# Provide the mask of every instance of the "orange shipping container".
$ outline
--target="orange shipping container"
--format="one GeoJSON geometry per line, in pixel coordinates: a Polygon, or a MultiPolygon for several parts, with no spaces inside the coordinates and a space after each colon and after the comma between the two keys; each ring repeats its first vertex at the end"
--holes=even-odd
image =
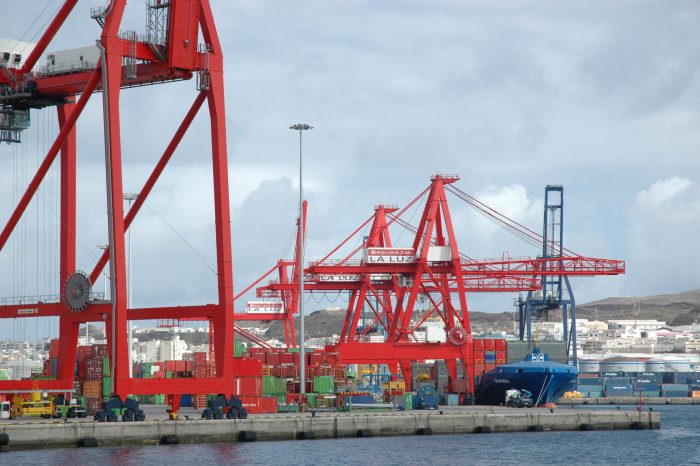
{"type": "Polygon", "coordinates": [[[94,399],[102,397],[102,379],[98,380],[84,380],[82,390],[83,396],[87,398],[92,398],[94,399]]]}
{"type": "Polygon", "coordinates": [[[700,398],[700,390],[694,390],[696,391],[691,391],[691,397],[694,398],[700,398]]]}

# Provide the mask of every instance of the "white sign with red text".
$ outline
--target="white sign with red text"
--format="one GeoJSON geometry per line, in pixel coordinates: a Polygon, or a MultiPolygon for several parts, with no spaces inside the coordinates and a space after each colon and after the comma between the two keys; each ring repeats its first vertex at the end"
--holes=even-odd
{"type": "Polygon", "coordinates": [[[284,304],[281,302],[267,302],[253,301],[247,303],[246,308],[246,313],[253,314],[280,313],[284,313],[284,304]]]}
{"type": "Polygon", "coordinates": [[[367,264],[384,264],[388,265],[401,264],[409,264],[415,262],[415,251],[411,248],[365,248],[364,261],[367,264]]]}

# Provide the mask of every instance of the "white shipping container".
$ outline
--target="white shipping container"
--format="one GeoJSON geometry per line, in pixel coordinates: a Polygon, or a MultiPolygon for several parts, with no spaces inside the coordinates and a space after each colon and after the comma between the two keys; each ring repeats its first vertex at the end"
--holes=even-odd
{"type": "Polygon", "coordinates": [[[96,68],[100,56],[100,52],[96,45],[78,48],[58,51],[48,53],[46,57],[46,74],[52,74],[79,70],[83,70],[96,68]]]}
{"type": "Polygon", "coordinates": [[[452,261],[452,252],[450,246],[430,246],[428,250],[427,259],[428,261],[441,262],[452,261]]]}

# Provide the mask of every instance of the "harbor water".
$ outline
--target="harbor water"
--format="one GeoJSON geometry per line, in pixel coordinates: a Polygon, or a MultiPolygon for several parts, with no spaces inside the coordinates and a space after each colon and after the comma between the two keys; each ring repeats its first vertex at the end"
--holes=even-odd
{"type": "MultiPolygon", "coordinates": [[[[50,449],[32,451],[0,452],[0,465],[20,465],[133,465],[246,464],[324,464],[328,465],[347,464],[379,465],[432,464],[499,464],[596,464],[675,465],[700,464],[700,406],[662,406],[652,407],[663,414],[661,430],[631,430],[576,432],[547,432],[363,438],[351,439],[265,442],[134,447],[50,449]]],[[[558,410],[616,409],[612,406],[590,407],[579,406],[575,408],[561,406],[558,410]]],[[[634,410],[634,406],[622,406],[622,410],[634,410]]]]}

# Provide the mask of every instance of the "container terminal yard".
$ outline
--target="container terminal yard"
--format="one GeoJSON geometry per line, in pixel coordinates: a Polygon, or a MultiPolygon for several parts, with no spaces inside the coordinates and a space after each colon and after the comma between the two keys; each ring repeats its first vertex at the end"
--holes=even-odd
{"type": "MultiPolygon", "coordinates": [[[[328,438],[364,436],[557,430],[638,429],[660,428],[660,413],[642,409],[632,412],[559,409],[538,399],[530,409],[475,405],[479,383],[487,372],[538,353],[532,322],[551,310],[561,310],[561,343],[540,346],[579,373],[577,389],[555,394],[569,404],[610,401],[694,402],[700,399],[700,380],[690,364],[639,358],[582,361],[578,356],[576,304],[570,278],[624,275],[624,260],[588,257],[563,247],[564,187],[546,185],[542,228],[532,229],[495,210],[461,189],[458,174],[434,173],[417,195],[403,206],[377,204],[348,236],[321,258],[305,258],[307,207],[301,193],[293,258],[281,258],[244,290],[233,290],[227,143],[224,98],[223,54],[209,0],[147,0],[148,26],[145,34],[120,30],[126,0],[115,0],[90,12],[102,31],[94,47],[52,52],[47,48],[78,2],[66,0],[26,56],[0,50],[0,141],[20,145],[33,110],[56,108],[59,131],[11,212],[1,214],[0,253],[8,245],[54,162],[60,167],[58,244],[60,295],[39,297],[11,296],[0,301],[0,319],[58,318],[58,337],[47,341],[42,365],[28,371],[0,369],[0,448],[18,449],[45,446],[73,446],[328,438]],[[205,102],[210,125],[215,225],[217,302],[140,308],[130,306],[126,239],[128,231],[205,102]],[[158,84],[195,78],[189,112],[172,122],[174,133],[138,194],[124,193],[120,120],[130,111],[119,103],[121,89],[158,84]],[[90,98],[100,93],[102,98],[108,235],[101,256],[87,273],[76,268],[76,127],[90,98]],[[537,257],[472,258],[460,251],[449,204],[465,203],[502,228],[539,248],[537,257]],[[518,293],[515,341],[473,334],[467,304],[468,293],[518,293]],[[303,318],[298,332],[294,317],[304,316],[304,295],[315,292],[342,293],[348,297],[343,324],[333,342],[311,349],[305,344],[303,318]],[[157,361],[136,360],[130,321],[156,321],[175,335],[185,323],[206,324],[204,343],[185,352],[174,347],[157,361]],[[276,346],[245,325],[253,323],[282,323],[285,340],[276,346]],[[110,293],[95,291],[106,267],[110,293]],[[100,329],[100,342],[79,333],[91,327],[100,329]],[[413,225],[406,214],[412,208],[419,209],[419,220],[413,225]],[[254,290],[258,300],[243,303],[240,298],[254,290]]],[[[302,132],[312,126],[295,124],[301,143],[302,132]]]]}

